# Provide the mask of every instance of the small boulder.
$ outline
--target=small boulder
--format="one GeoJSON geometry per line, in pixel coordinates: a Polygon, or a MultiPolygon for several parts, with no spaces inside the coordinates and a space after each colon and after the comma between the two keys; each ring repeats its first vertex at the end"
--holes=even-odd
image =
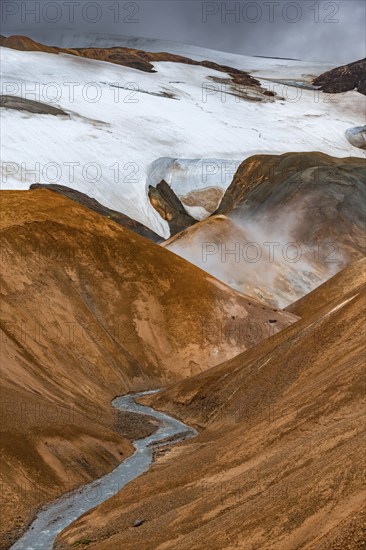
{"type": "Polygon", "coordinates": [[[144,520],[142,519],[136,519],[133,524],[134,527],[138,527],[142,525],[144,522],[144,520]]]}
{"type": "Polygon", "coordinates": [[[346,132],[346,137],[350,144],[356,147],[363,149],[366,149],[366,126],[359,126],[361,127],[356,127],[348,129],[346,132]]]}

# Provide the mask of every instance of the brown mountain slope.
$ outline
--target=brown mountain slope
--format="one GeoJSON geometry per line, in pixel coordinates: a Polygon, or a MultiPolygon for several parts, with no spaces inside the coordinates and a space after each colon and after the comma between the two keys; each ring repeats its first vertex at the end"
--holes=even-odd
{"type": "Polygon", "coordinates": [[[49,53],[58,53],[58,48],[54,47],[50,47],[39,43],[25,36],[19,35],[12,35],[8,37],[2,36],[0,38],[0,46],[18,50],[23,51],[39,51],[49,53]]]}
{"type": "Polygon", "coordinates": [[[319,86],[322,91],[328,93],[338,93],[356,90],[361,94],[366,95],[366,58],[340,67],[338,67],[324,73],[315,79],[312,83],[316,86],[319,86]]]}
{"type": "Polygon", "coordinates": [[[366,282],[366,259],[364,258],[353,264],[348,266],[325,283],[301,299],[287,307],[286,310],[291,312],[302,318],[331,307],[338,307],[340,296],[343,300],[347,300],[359,292],[361,288],[366,282]]]}
{"type": "MultiPolygon", "coordinates": [[[[336,312],[356,300],[362,307],[362,301],[365,297],[366,280],[365,275],[366,260],[363,259],[346,268],[300,300],[289,306],[289,310],[293,309],[303,316],[300,320],[285,330],[246,352],[191,379],[192,385],[188,382],[177,383],[153,397],[146,398],[146,400],[155,404],[160,408],[177,412],[177,408],[180,403],[185,405],[184,412],[179,411],[179,415],[189,413],[191,421],[205,424],[217,421],[220,417],[217,411],[236,408],[235,400],[241,398],[244,388],[232,396],[232,389],[236,387],[240,370],[240,359],[244,359],[242,365],[255,365],[258,357],[266,359],[270,356],[271,365],[276,357],[280,359],[291,356],[291,349],[299,347],[306,349],[306,345],[314,339],[315,345],[314,358],[321,363],[322,359],[321,354],[316,351],[322,349],[323,344],[316,344],[317,328],[325,321],[329,326],[329,331],[335,323],[333,340],[338,334],[336,312]],[[215,399],[203,400],[201,392],[207,391],[208,395],[215,396],[215,399]],[[195,394],[191,395],[189,389],[193,384],[195,388],[195,394]]],[[[288,363],[284,360],[275,367],[281,369],[288,363]]],[[[309,351],[312,357],[312,350],[310,346],[304,357],[308,356],[309,351]]],[[[297,366],[301,369],[302,361],[297,366]]],[[[295,357],[290,363],[295,362],[295,357]]]]}
{"type": "Polygon", "coordinates": [[[1,419],[1,475],[3,520],[0,535],[0,548],[7,548],[18,527],[22,527],[39,505],[115,467],[121,459],[131,452],[131,445],[120,435],[130,431],[131,420],[124,417],[122,426],[113,414],[110,404],[112,398],[128,391],[161,386],[209,367],[251,345],[270,332],[269,318],[277,318],[279,328],[297,319],[292,314],[275,312],[260,304],[253,303],[157,245],[64,197],[43,189],[1,192],[1,296],[1,385],[3,405],[1,419]],[[233,322],[235,316],[246,329],[241,338],[212,338],[213,327],[223,336],[233,322]],[[194,298],[200,296],[199,306],[194,298]]]}
{"type": "Polygon", "coordinates": [[[230,215],[240,208],[240,204],[244,201],[249,192],[259,185],[264,183],[275,187],[284,181],[304,170],[315,167],[319,169],[324,166],[335,166],[342,165],[360,167],[365,167],[365,159],[354,157],[342,158],[332,157],[323,153],[315,152],[306,152],[302,153],[287,153],[280,155],[255,155],[244,160],[240,165],[234,176],[233,180],[225,193],[216,214],[221,214],[230,215]]]}
{"type": "MultiPolygon", "coordinates": [[[[4,192],[1,197],[2,206],[3,280],[4,309],[15,337],[20,335],[19,319],[23,318],[31,335],[36,322],[51,329],[41,336],[52,343],[53,352],[74,353],[73,336],[77,345],[88,351],[90,361],[103,350],[103,363],[109,371],[119,364],[125,365],[124,377],[126,386],[135,388],[139,380],[144,386],[146,380],[159,382],[177,379],[191,374],[190,361],[198,362],[203,370],[256,343],[250,333],[240,342],[225,341],[210,343],[206,337],[212,324],[217,327],[236,320],[254,323],[261,329],[262,339],[269,335],[269,318],[277,319],[279,328],[285,326],[294,318],[291,314],[276,312],[237,293],[175,255],[116,224],[65,198],[42,189],[25,192],[4,192]],[[196,302],[195,295],[200,295],[200,304],[196,302]],[[38,311],[34,312],[34,303],[38,303],[38,311]]],[[[47,350],[42,349],[43,358],[47,350]]]]}
{"type": "Polygon", "coordinates": [[[364,541],[364,527],[361,522],[365,493],[362,479],[365,473],[364,372],[365,336],[364,328],[365,292],[359,292],[345,304],[339,294],[338,310],[328,308],[296,323],[272,339],[225,363],[189,380],[174,385],[159,395],[144,400],[206,428],[197,438],[175,448],[146,474],[130,484],[117,496],[78,520],[60,535],[58,548],[69,548],[82,539],[89,541],[88,548],[102,550],[121,548],[196,550],[270,549],[275,550],[337,548],[362,549],[364,541]],[[135,518],[144,518],[144,523],[138,529],[132,526],[135,518]]]}
{"type": "Polygon", "coordinates": [[[366,188],[366,165],[363,159],[333,159],[324,155],[294,154],[254,158],[239,169],[237,179],[224,197],[226,217],[214,216],[178,234],[163,245],[238,290],[267,302],[274,307],[285,307],[304,296],[347,265],[363,257],[365,252],[366,188]]]}
{"type": "MultiPolygon", "coordinates": [[[[1,466],[0,471],[2,519],[0,526],[0,549],[7,549],[18,537],[40,506],[110,471],[133,452],[133,447],[124,436],[128,426],[132,431],[134,424],[128,416],[118,417],[106,403],[106,392],[102,390],[100,398],[90,398],[86,391],[83,398],[73,396],[71,389],[68,395],[62,395],[62,379],[58,393],[48,386],[47,372],[52,370],[53,364],[47,369],[41,364],[37,364],[23,346],[11,340],[5,332],[0,331],[2,341],[0,353],[1,369],[1,400],[0,448],[1,466]],[[36,389],[33,381],[38,372],[41,378],[36,389]],[[7,375],[14,377],[12,382],[6,380],[7,375]],[[29,390],[26,386],[28,382],[33,386],[29,390]]],[[[70,365],[70,377],[77,387],[80,368],[70,365]]],[[[127,433],[127,438],[139,437],[139,431],[127,433]]],[[[113,396],[113,384],[109,394],[113,396]]],[[[143,429],[149,429],[148,423],[143,429]]]]}
{"type": "Polygon", "coordinates": [[[67,197],[97,213],[107,217],[115,222],[132,231],[155,242],[161,242],[163,239],[156,233],[137,221],[120,212],[112,210],[98,202],[97,200],[81,192],[63,185],[53,184],[34,184],[30,186],[31,190],[42,188],[55,192],[67,197]]]}
{"type": "Polygon", "coordinates": [[[362,166],[353,163],[330,166],[312,167],[301,171],[287,178],[274,187],[268,182],[257,186],[246,196],[244,201],[235,211],[230,213],[230,217],[242,224],[256,223],[265,232],[267,225],[274,236],[277,229],[298,243],[313,246],[329,242],[335,247],[333,252],[329,250],[329,260],[337,257],[345,263],[356,260],[363,255],[365,244],[366,165],[364,161],[362,166]]]}

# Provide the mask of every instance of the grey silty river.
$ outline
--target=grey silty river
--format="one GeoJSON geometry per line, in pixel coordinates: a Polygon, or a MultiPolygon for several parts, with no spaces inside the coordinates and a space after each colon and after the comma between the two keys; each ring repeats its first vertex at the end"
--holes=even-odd
{"type": "Polygon", "coordinates": [[[119,397],[113,400],[112,405],[119,410],[148,415],[158,420],[161,424],[155,433],[145,438],[134,441],[135,453],[123,461],[116,469],[94,481],[85,485],[78,489],[61,497],[52,503],[44,507],[40,511],[31,525],[21,538],[11,546],[11,550],[51,550],[58,534],[83,514],[115,495],[121,489],[132,480],[148,470],[152,462],[153,447],[159,446],[159,442],[173,436],[183,434],[177,441],[185,438],[192,437],[197,434],[196,430],[173,418],[150,407],[135,403],[135,398],[158,391],[153,389],[152,391],[131,394],[119,397]]]}

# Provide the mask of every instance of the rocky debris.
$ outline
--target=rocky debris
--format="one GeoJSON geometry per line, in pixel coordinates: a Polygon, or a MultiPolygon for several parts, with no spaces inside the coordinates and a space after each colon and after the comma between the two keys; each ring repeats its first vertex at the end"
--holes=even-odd
{"type": "Polygon", "coordinates": [[[361,510],[353,514],[340,524],[337,524],[331,531],[328,537],[329,539],[322,546],[322,550],[366,550],[366,508],[364,505],[361,510]]]}
{"type": "Polygon", "coordinates": [[[138,415],[131,412],[116,409],[115,414],[115,421],[113,427],[114,430],[120,435],[131,441],[144,438],[154,433],[159,425],[159,422],[152,417],[147,415],[139,414],[138,415]]]}
{"type": "Polygon", "coordinates": [[[156,462],[158,459],[163,457],[171,451],[173,445],[175,445],[184,441],[190,437],[190,432],[182,432],[170,437],[168,437],[163,440],[159,441],[159,443],[154,445],[154,444],[151,445],[153,454],[153,462],[156,462]]]}
{"type": "Polygon", "coordinates": [[[180,200],[168,184],[163,180],[155,187],[149,185],[149,198],[152,205],[155,208],[162,218],[168,222],[170,228],[171,236],[172,236],[189,227],[195,224],[196,220],[189,215],[186,211],[180,200]]]}
{"type": "Polygon", "coordinates": [[[216,211],[219,205],[224,193],[224,189],[217,187],[207,187],[203,189],[198,189],[191,191],[184,196],[181,196],[180,199],[182,203],[185,207],[197,207],[205,213],[205,218],[216,211]]]}
{"type": "Polygon", "coordinates": [[[47,114],[55,116],[69,116],[66,112],[56,107],[40,102],[20,97],[3,95],[0,98],[0,107],[3,108],[12,109],[37,114],[47,114]]]}
{"type": "Polygon", "coordinates": [[[366,57],[364,59],[342,66],[333,69],[324,73],[315,79],[312,83],[316,86],[319,86],[322,91],[326,93],[340,93],[355,90],[364,95],[366,95],[366,57]]]}
{"type": "Polygon", "coordinates": [[[135,220],[120,212],[112,210],[98,202],[97,200],[81,192],[68,187],[56,184],[34,184],[30,186],[31,190],[39,189],[43,188],[52,191],[69,198],[81,205],[108,218],[122,226],[154,242],[159,243],[163,241],[161,237],[153,231],[135,220]]]}
{"type": "Polygon", "coordinates": [[[144,519],[136,519],[133,524],[133,527],[138,527],[142,525],[145,521],[144,519]]]}

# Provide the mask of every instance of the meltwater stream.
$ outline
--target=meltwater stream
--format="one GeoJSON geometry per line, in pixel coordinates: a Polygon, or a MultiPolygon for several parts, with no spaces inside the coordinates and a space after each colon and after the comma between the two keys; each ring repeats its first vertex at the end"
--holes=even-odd
{"type": "Polygon", "coordinates": [[[134,399],[160,390],[153,390],[144,392],[122,396],[113,400],[112,405],[119,410],[152,416],[162,423],[155,433],[145,438],[134,441],[135,453],[126,459],[112,472],[58,499],[53,503],[44,507],[38,514],[33,522],[25,533],[10,549],[15,550],[51,550],[57,535],[80,516],[113,496],[129,482],[147,470],[152,462],[153,446],[158,446],[160,441],[178,434],[183,436],[176,441],[197,435],[196,430],[173,418],[163,413],[156,411],[150,407],[137,404],[134,399]]]}

